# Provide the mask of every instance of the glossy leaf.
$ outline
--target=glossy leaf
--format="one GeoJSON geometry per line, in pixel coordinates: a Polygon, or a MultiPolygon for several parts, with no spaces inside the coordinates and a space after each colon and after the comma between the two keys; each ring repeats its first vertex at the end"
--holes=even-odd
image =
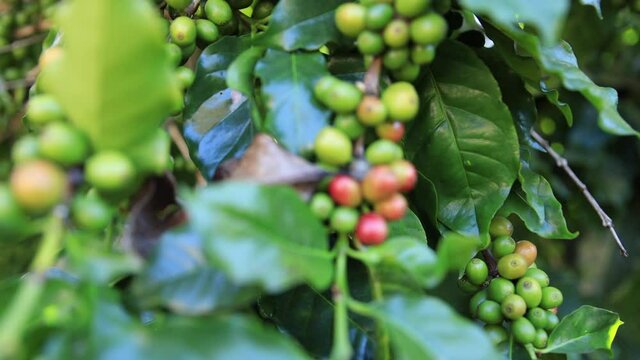
{"type": "Polygon", "coordinates": [[[263,87],[262,92],[267,109],[265,128],[289,150],[299,154],[311,150],[317,133],[328,124],[331,112],[319,104],[314,98],[312,89],[317,79],[328,74],[323,56],[319,53],[288,53],[276,50],[268,50],[264,58],[258,62],[256,69],[256,75],[261,78],[263,87]]]}
{"type": "Polygon", "coordinates": [[[205,177],[212,178],[220,164],[227,159],[240,157],[244,152],[251,142],[256,131],[252,121],[249,102],[241,95],[228,88],[226,78],[228,68],[240,53],[249,48],[249,39],[244,37],[225,37],[206,48],[199,58],[194,83],[186,95],[184,115],[185,120],[184,133],[192,158],[205,177]]]}
{"type": "Polygon", "coordinates": [[[253,183],[235,182],[226,182],[184,194],[186,208],[192,225],[202,238],[206,255],[228,275],[232,282],[238,285],[259,286],[270,293],[279,292],[295,285],[305,282],[318,289],[326,289],[332,278],[332,256],[329,251],[325,229],[293,189],[282,186],[266,186],[253,183]]]}
{"type": "Polygon", "coordinates": [[[490,340],[481,328],[469,321],[458,315],[445,303],[435,297],[403,296],[397,295],[388,298],[375,306],[373,316],[382,321],[389,331],[394,352],[394,358],[401,360],[418,359],[498,359],[499,355],[493,347],[490,340]]]}
{"type": "Polygon", "coordinates": [[[580,0],[580,3],[584,5],[592,6],[596,11],[598,15],[601,19],[603,18],[602,14],[601,5],[601,1],[599,0],[580,0]]]}
{"type": "Polygon", "coordinates": [[[425,232],[419,219],[413,211],[408,210],[405,216],[401,219],[394,221],[388,223],[389,229],[389,238],[405,236],[420,240],[424,240],[426,244],[427,237],[425,232]]]}
{"type": "Polygon", "coordinates": [[[507,197],[518,170],[518,144],[516,131],[508,108],[502,101],[499,87],[489,70],[470,49],[458,43],[448,42],[439,47],[437,60],[418,82],[418,90],[421,95],[421,111],[409,130],[405,145],[407,155],[414,162],[420,173],[433,184],[437,195],[437,220],[449,229],[470,236],[481,236],[485,244],[489,242],[488,229],[490,221],[507,197]]]}
{"type": "Polygon", "coordinates": [[[619,315],[613,312],[587,305],[583,305],[572,313],[563,318],[559,324],[550,335],[547,347],[542,352],[547,353],[582,354],[602,350],[611,354],[611,345],[616,335],[618,329],[623,323],[620,319],[619,315]]]}
{"type": "Polygon", "coordinates": [[[47,84],[51,84],[52,89],[48,89],[59,101],[73,123],[89,136],[94,147],[98,149],[124,149],[143,141],[161,125],[170,110],[171,99],[179,96],[178,85],[165,43],[165,37],[161,18],[147,1],[113,0],[109,1],[76,1],[68,3],[59,14],[60,31],[64,34],[64,55],[59,64],[46,69],[47,84]]]}
{"type": "Polygon", "coordinates": [[[223,308],[236,308],[246,305],[255,299],[258,294],[257,289],[237,286],[232,283],[225,274],[210,263],[205,257],[201,239],[198,235],[187,229],[183,229],[166,233],[159,242],[146,268],[134,281],[133,290],[137,301],[144,307],[155,307],[162,306],[170,309],[175,313],[192,315],[206,313],[223,308]]]}
{"type": "Polygon", "coordinates": [[[302,50],[316,50],[327,43],[337,41],[342,37],[334,22],[335,9],[346,0],[327,0],[319,1],[297,0],[280,0],[274,9],[271,18],[268,29],[256,40],[256,44],[287,51],[302,50]]]}

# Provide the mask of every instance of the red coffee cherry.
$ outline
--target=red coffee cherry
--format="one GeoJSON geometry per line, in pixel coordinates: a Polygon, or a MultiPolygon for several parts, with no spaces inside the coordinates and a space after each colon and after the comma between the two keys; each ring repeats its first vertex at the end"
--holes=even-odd
{"type": "Polygon", "coordinates": [[[398,179],[389,166],[382,165],[373,167],[366,175],[362,182],[362,189],[364,197],[369,201],[374,203],[388,198],[398,191],[400,183],[399,183],[398,179]]]}
{"type": "Polygon", "coordinates": [[[358,206],[362,201],[362,195],[359,182],[347,175],[336,175],[331,181],[329,185],[328,191],[335,203],[343,206],[354,207],[358,206]]]}
{"type": "Polygon", "coordinates": [[[381,215],[386,219],[391,221],[396,220],[403,218],[406,213],[408,206],[407,200],[402,194],[396,193],[388,199],[375,204],[375,212],[381,215]]]}
{"type": "Polygon", "coordinates": [[[388,227],[386,221],[381,215],[373,213],[368,213],[361,216],[356,227],[356,237],[365,245],[376,245],[384,242],[388,234],[388,227]]]}

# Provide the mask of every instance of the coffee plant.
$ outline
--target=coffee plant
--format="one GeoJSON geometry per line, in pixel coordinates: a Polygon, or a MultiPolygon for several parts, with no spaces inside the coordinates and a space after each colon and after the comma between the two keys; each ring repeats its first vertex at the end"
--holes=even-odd
{"type": "Polygon", "coordinates": [[[538,256],[549,243],[578,239],[578,233],[569,230],[561,203],[533,160],[537,156],[557,165],[566,175],[564,188],[584,196],[623,255],[629,256],[608,215],[563,157],[558,143],[550,144],[537,130],[539,109],[553,108],[569,126],[581,121],[562,97],[569,91],[583,97],[597,114],[601,134],[636,137],[640,134],[619,115],[617,90],[596,85],[580,68],[571,46],[560,38],[571,7],[588,7],[600,14],[600,1],[539,0],[535,2],[463,0],[165,0],[120,0],[12,1],[0,6],[0,239],[17,251],[0,254],[12,270],[0,273],[0,359],[524,359],[577,359],[581,356],[615,355],[611,347],[621,322],[618,313],[565,299],[565,291],[538,256]]]}

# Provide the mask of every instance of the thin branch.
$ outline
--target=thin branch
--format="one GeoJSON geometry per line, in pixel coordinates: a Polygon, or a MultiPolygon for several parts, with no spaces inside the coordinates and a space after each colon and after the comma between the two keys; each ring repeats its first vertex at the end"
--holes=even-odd
{"type": "MultiPolygon", "coordinates": [[[[172,121],[167,124],[167,129],[173,142],[175,143],[179,151],[185,160],[193,164],[193,161],[190,156],[188,147],[185,140],[177,126],[173,121],[172,121]]],[[[198,186],[207,186],[207,181],[198,169],[196,167],[196,181],[198,186]]]]}
{"type": "Polygon", "coordinates": [[[46,38],[47,33],[39,33],[13,42],[7,45],[0,47],[0,54],[9,53],[15,49],[25,47],[40,42],[46,38]]]}
{"type": "Polygon", "coordinates": [[[498,276],[497,263],[494,257],[490,251],[486,249],[482,251],[482,254],[487,264],[489,269],[489,273],[492,277],[496,277],[498,276]]]}
{"type": "Polygon", "coordinates": [[[558,154],[542,136],[533,129],[529,130],[533,137],[549,154],[555,161],[557,166],[561,168],[571,179],[578,187],[600,218],[602,222],[602,226],[608,229],[613,236],[622,255],[628,258],[628,253],[624,246],[613,225],[613,221],[602,208],[594,197],[589,191],[586,186],[578,177],[570,167],[567,160],[558,154]]]}
{"type": "Polygon", "coordinates": [[[185,12],[187,16],[192,17],[198,9],[200,5],[201,1],[199,0],[195,0],[186,8],[185,12]]]}
{"type": "Polygon", "coordinates": [[[371,95],[378,96],[380,88],[379,86],[380,76],[382,68],[382,59],[379,57],[375,57],[372,61],[364,77],[365,92],[371,95]]]}

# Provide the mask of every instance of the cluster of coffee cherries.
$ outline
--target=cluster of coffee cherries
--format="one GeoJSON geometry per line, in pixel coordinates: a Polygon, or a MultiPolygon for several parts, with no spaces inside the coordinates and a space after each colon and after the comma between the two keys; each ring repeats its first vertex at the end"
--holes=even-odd
{"type": "Polygon", "coordinates": [[[355,84],[330,76],[325,76],[317,81],[313,91],[317,100],[336,113],[332,125],[321,130],[317,136],[314,147],[317,163],[339,174],[330,178],[325,192],[317,192],[311,200],[311,209],[320,219],[328,221],[330,228],[340,233],[353,233],[362,244],[368,245],[381,244],[388,236],[387,221],[398,220],[404,216],[407,208],[407,199],[401,194],[413,189],[417,180],[417,173],[414,165],[403,159],[403,150],[398,143],[403,137],[405,130],[404,123],[411,120],[417,115],[419,105],[417,92],[411,83],[401,82],[393,83],[383,91],[382,95],[366,94],[355,84]],[[362,154],[354,154],[354,143],[363,142],[366,134],[373,138],[362,154]]]}
{"type": "Polygon", "coordinates": [[[512,238],[513,226],[508,219],[498,216],[491,222],[490,231],[493,238],[489,252],[497,262],[497,273],[491,274],[485,261],[479,258],[472,259],[466,266],[464,276],[460,281],[461,287],[475,293],[470,300],[470,314],[486,324],[485,328],[496,344],[508,341],[507,327],[516,341],[522,344],[531,344],[538,349],[546,348],[549,333],[558,325],[557,308],[563,301],[563,293],[558,289],[551,286],[549,276],[535,265],[538,250],[534,244],[526,240],[516,241],[512,238]]]}
{"type": "Polygon", "coordinates": [[[396,80],[413,81],[418,77],[421,66],[431,63],[435,59],[436,47],[447,35],[447,22],[442,16],[430,9],[431,0],[360,0],[360,3],[347,3],[338,7],[336,11],[336,24],[338,28],[344,35],[355,38],[358,49],[363,55],[371,57],[376,56],[382,57],[384,67],[391,71],[396,80]]]}

